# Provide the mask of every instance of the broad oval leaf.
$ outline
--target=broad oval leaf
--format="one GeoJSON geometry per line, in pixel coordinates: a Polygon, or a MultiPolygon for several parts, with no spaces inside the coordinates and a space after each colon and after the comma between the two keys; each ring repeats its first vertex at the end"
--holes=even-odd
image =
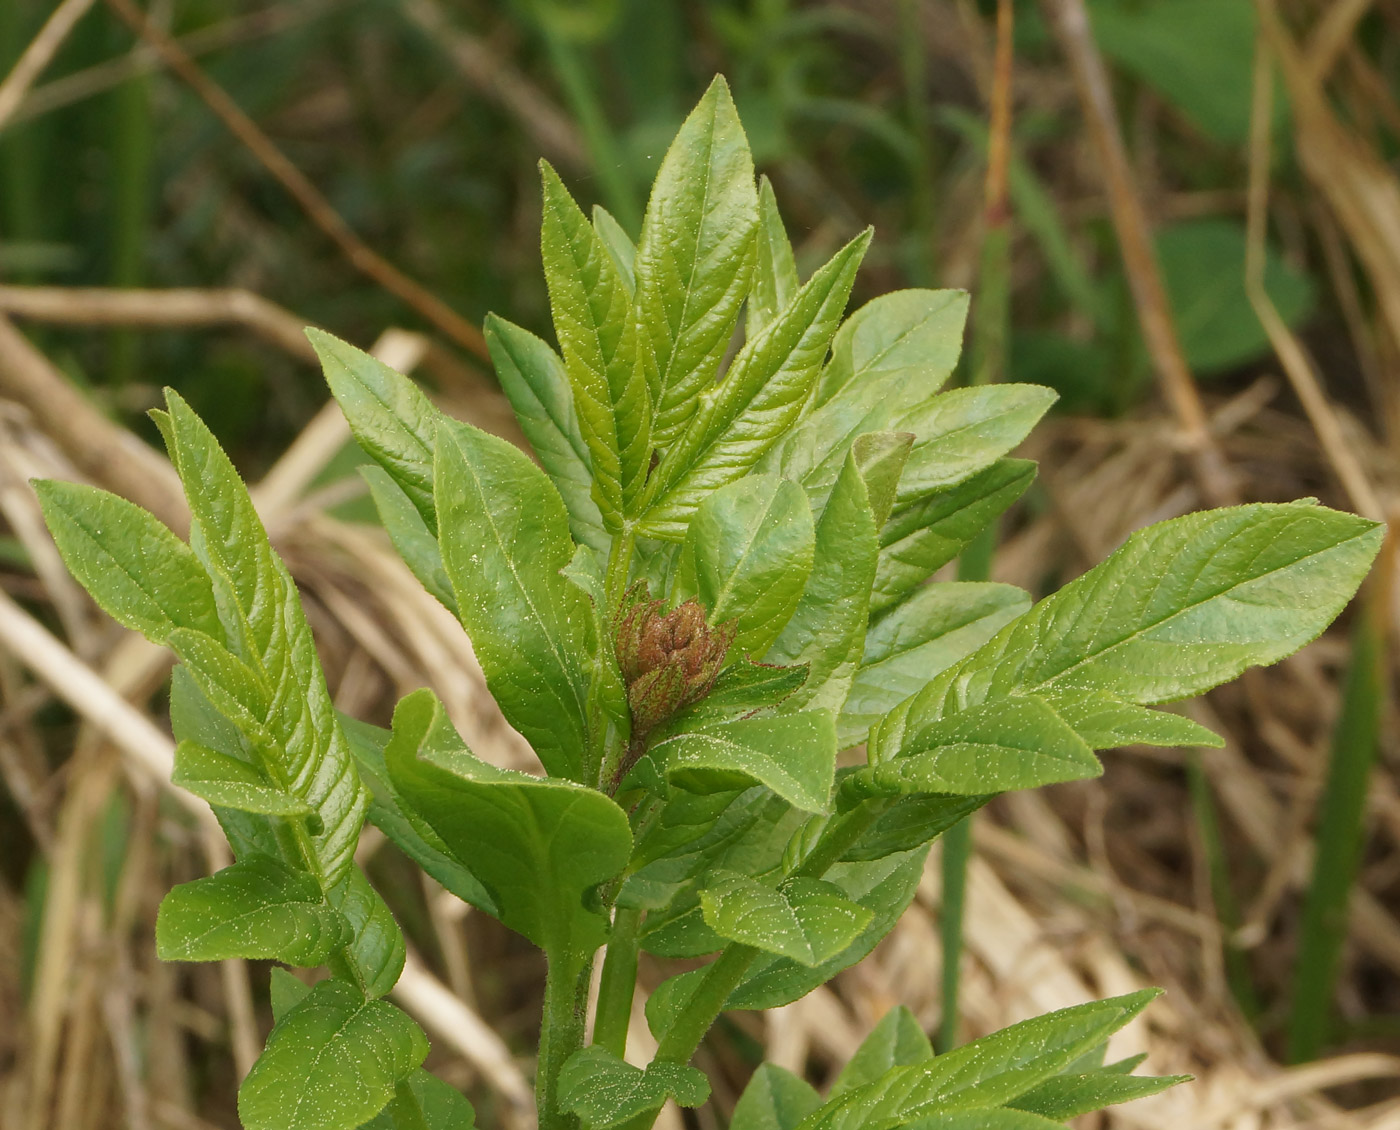
{"type": "Polygon", "coordinates": [[[710,1085],[703,1073],[688,1065],[654,1062],[644,1069],[629,1064],[601,1046],[595,1045],[578,1050],[564,1063],[559,1075],[560,1106],[582,1117],[585,1125],[599,1130],[618,1125],[639,1114],[658,1108],[670,1097],[683,1107],[698,1107],[709,1097],[710,1085]]]}
{"type": "Polygon", "coordinates": [[[754,236],[759,216],[752,157],[725,79],[717,76],[685,121],[661,163],[646,210],[635,261],[637,314],[640,354],[656,413],[655,445],[664,451],[689,420],[697,394],[714,378],[740,308],[747,295],[754,258],[754,236]]]}
{"type": "Polygon", "coordinates": [[[217,961],[231,958],[270,959],[300,966],[317,966],[349,940],[351,929],[343,917],[328,903],[315,879],[270,857],[256,856],[236,862],[211,876],[175,886],[162,901],[156,924],[157,953],[165,961],[217,961]]]}
{"type": "Polygon", "coordinates": [[[821,1097],[809,1083],[778,1065],[764,1062],[755,1070],[734,1108],[728,1130],[794,1130],[800,1121],[822,1104],[821,1097]]]}
{"type": "Polygon", "coordinates": [[[777,889],[735,872],[712,872],[699,896],[706,924],[723,938],[788,958],[808,967],[820,965],[847,948],[870,922],[873,913],[846,898],[840,888],[820,880],[793,878],[777,889]]]}
{"type": "Polygon", "coordinates": [[[551,775],[585,780],[587,662],[591,647],[591,617],[584,595],[560,574],[573,554],[563,502],[548,478],[517,448],[468,425],[444,426],[438,434],[435,486],[443,562],[457,598],[459,612],[493,693],[507,719],[526,737],[551,775]]]}
{"type": "Polygon", "coordinates": [[[738,621],[731,654],[762,657],[797,607],[812,569],[815,535],[811,511],[805,494],[797,484],[770,476],[750,476],[710,494],[698,508],[683,542],[675,598],[698,596],[712,625],[738,621]]]}
{"type": "Polygon", "coordinates": [[[476,1130],[475,1112],[471,1104],[460,1091],[429,1072],[420,1068],[398,1083],[394,1098],[374,1119],[364,1125],[364,1130],[476,1130]]]}
{"type": "Polygon", "coordinates": [[[428,1050],[428,1041],[417,1024],[399,1009],[383,1000],[369,1000],[345,981],[329,980],[320,983],[274,1025],[265,1049],[241,1085],[238,1095],[239,1118],[246,1130],[352,1130],[377,1115],[394,1097],[396,1086],[420,1065],[428,1050]]]}
{"type": "Polygon", "coordinates": [[[585,898],[594,888],[618,875],[628,862],[633,842],[626,814],[610,797],[584,786],[495,768],[475,758],[460,740],[432,692],[423,689],[404,698],[395,710],[393,735],[385,751],[388,772],[397,791],[435,831],[447,848],[487,888],[501,921],[552,954],[588,954],[605,940],[607,920],[599,910],[585,906],[585,898]]]}

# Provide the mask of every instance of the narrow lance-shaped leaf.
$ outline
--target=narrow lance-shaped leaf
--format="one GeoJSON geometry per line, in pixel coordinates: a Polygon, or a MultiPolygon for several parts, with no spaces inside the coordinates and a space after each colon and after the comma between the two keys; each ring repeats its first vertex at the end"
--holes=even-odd
{"type": "Polygon", "coordinates": [[[379,465],[365,465],[358,469],[369,489],[382,525],[400,557],[423,587],[456,616],[457,612],[456,600],[443,566],[440,548],[436,537],[406,493],[391,476],[379,465]]]}
{"type": "Polygon", "coordinates": [[[584,667],[591,649],[591,618],[582,593],[559,574],[573,556],[564,505],[549,480],[517,447],[462,424],[439,431],[435,485],[443,561],[456,596],[458,608],[492,692],[508,720],[527,738],[551,774],[581,781],[585,776],[587,678],[584,667]]]}
{"type": "Polygon", "coordinates": [[[741,306],[747,296],[753,263],[758,204],[752,157],[726,82],[718,76],[686,119],[662,161],[645,214],[636,259],[637,311],[640,354],[655,410],[655,446],[664,451],[687,424],[697,395],[714,378],[741,306]]]}
{"type": "Polygon", "coordinates": [[[492,314],[485,319],[485,335],[497,376],[534,453],[559,491],[569,514],[570,529],[575,541],[606,553],[609,543],[596,502],[592,498],[591,456],[581,433],[570,382],[563,362],[546,342],[522,328],[492,314]]]}
{"type": "Polygon", "coordinates": [[[612,258],[629,293],[634,293],[636,285],[635,272],[636,246],[613,215],[600,205],[595,204],[592,210],[593,228],[612,258]]]}
{"type": "Polygon", "coordinates": [[[801,415],[848,297],[871,234],[868,230],[850,242],[816,273],[761,335],[744,345],[721,382],[703,394],[684,431],[658,465],[648,484],[647,506],[638,526],[650,536],[679,541],[697,505],[712,491],[744,476],[801,415]]]}
{"type": "Polygon", "coordinates": [[[638,362],[636,328],[630,315],[631,295],[609,252],[551,167],[542,161],[544,206],[541,246],[555,327],[573,392],[574,406],[591,459],[596,501],[606,523],[615,531],[643,483],[651,459],[651,400],[644,371],[638,362]]]}
{"type": "Polygon", "coordinates": [[[927,1035],[911,1011],[902,1005],[889,1010],[876,1025],[841,1071],[831,1087],[830,1097],[835,1098],[846,1092],[875,1081],[894,1068],[921,1063],[933,1058],[933,1051],[927,1035]]]}
{"type": "Polygon", "coordinates": [[[162,643],[174,629],[182,627],[217,634],[221,629],[208,576],[187,545],[150,513],[123,498],[94,487],[55,480],[36,480],[33,484],[47,524],[66,565],[105,611],[120,623],[162,643]]]}
{"type": "Polygon", "coordinates": [[[312,812],[311,807],[303,800],[276,787],[258,767],[247,761],[221,753],[190,741],[182,741],[176,747],[172,783],[215,805],[251,813],[282,816],[305,816],[312,812]]]}
{"type": "Polygon", "coordinates": [[[241,479],[207,428],[177,394],[168,391],[169,414],[166,422],[176,466],[185,484],[191,510],[191,546],[211,578],[228,651],[213,636],[186,628],[175,629],[169,641],[201,680],[206,694],[224,688],[226,677],[233,676],[243,696],[229,705],[259,709],[254,728],[263,736],[254,743],[264,769],[278,788],[306,802],[313,811],[316,827],[308,832],[313,866],[325,887],[337,882],[350,867],[367,800],[336,717],[295,583],[273,550],[241,479]]]}
{"type": "Polygon", "coordinates": [[[276,1023],[264,1051],[240,1086],[238,1098],[239,1117],[246,1130],[353,1130],[380,1112],[392,1100],[398,1082],[408,1077],[427,1055],[428,1043],[420,1028],[406,1014],[384,1000],[368,1000],[344,980],[327,980],[320,983],[276,1023]]]}
{"type": "Polygon", "coordinates": [[[765,175],[759,183],[759,221],[756,234],[756,259],[752,286],[746,309],[746,337],[754,338],[786,307],[801,286],[793,251],[785,230],[770,181],[765,175]]]}

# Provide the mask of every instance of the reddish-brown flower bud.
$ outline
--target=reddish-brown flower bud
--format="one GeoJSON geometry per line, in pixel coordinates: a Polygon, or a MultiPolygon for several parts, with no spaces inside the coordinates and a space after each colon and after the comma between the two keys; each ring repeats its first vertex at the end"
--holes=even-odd
{"type": "Polygon", "coordinates": [[[717,679],[734,636],[734,623],[710,627],[703,606],[693,597],[666,613],[663,600],[651,600],[645,582],[639,582],[627,592],[616,618],[616,650],[632,714],[634,741],[709,693],[717,679]]]}

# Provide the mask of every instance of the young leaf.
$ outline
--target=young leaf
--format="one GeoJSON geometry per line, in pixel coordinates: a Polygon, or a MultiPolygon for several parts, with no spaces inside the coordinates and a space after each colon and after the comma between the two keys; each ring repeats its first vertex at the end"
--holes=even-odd
{"type": "Polygon", "coordinates": [[[655,411],[655,446],[664,451],[689,421],[697,394],[714,379],[740,307],[748,294],[754,258],[754,235],[759,217],[752,156],[725,80],[717,76],[685,121],[661,163],[644,217],[635,263],[639,351],[655,411]]]}
{"type": "Polygon", "coordinates": [[[1080,1115],[1154,1094],[1191,1079],[1184,1075],[1159,1077],[1132,1076],[1106,1068],[1086,1073],[1056,1075],[1013,1100],[1010,1105],[1017,1109],[1036,1114],[1060,1125],[1080,1115]]]}
{"type": "Polygon", "coordinates": [[[591,493],[593,479],[589,452],[581,433],[574,407],[573,394],[563,362],[546,341],[491,313],[485,321],[485,336],[500,383],[532,448],[559,491],[568,512],[573,540],[606,553],[609,540],[591,493]]]}
{"type": "Polygon", "coordinates": [[[350,925],[351,936],[342,954],[363,993],[371,999],[386,995],[397,983],[405,962],[407,945],[389,907],[373,888],[361,870],[355,866],[327,894],[328,899],[350,925]]]}
{"type": "Polygon", "coordinates": [[[872,625],[864,641],[865,653],[842,709],[838,724],[838,742],[842,749],[861,742],[874,722],[956,662],[970,654],[1031,606],[1029,596],[1016,586],[978,582],[942,582],[915,589],[905,601],[893,607],[872,625]]]}
{"type": "Polygon", "coordinates": [[[174,461],[184,483],[191,510],[191,546],[211,578],[228,651],[215,638],[190,628],[176,628],[168,642],[191,667],[206,695],[225,690],[221,705],[256,711],[257,717],[247,721],[264,770],[278,788],[308,803],[319,827],[308,835],[312,865],[324,887],[334,884],[349,870],[368,798],[357,777],[344,735],[340,730],[295,583],[272,548],[241,479],[207,427],[178,395],[168,390],[168,428],[174,461]]]}
{"type": "Polygon", "coordinates": [[[1128,1022],[1158,993],[1154,990],[1064,1009],[1013,1026],[915,1065],[893,1068],[880,1078],[838,1096],[801,1124],[801,1130],[854,1130],[874,1124],[903,1125],[920,1118],[1003,1106],[1050,1078],[1128,1022]]]}
{"type": "Polygon", "coordinates": [[[881,533],[881,548],[870,605],[872,615],[878,615],[896,603],[960,553],[984,529],[1022,495],[1035,476],[1035,463],[1025,460],[1003,459],[951,489],[941,489],[897,507],[881,533]]]}
{"type": "Polygon", "coordinates": [[[1186,717],[1121,701],[1104,692],[1087,690],[1083,691],[1057,690],[1054,700],[1056,713],[1093,749],[1105,749],[1134,744],[1161,746],[1185,746],[1220,748],[1226,744],[1220,736],[1186,717]]]}
{"type": "Polygon", "coordinates": [[[969,300],[967,291],[908,289],[881,295],[861,307],[843,324],[833,340],[831,358],[822,373],[815,396],[815,405],[820,407],[851,388],[874,385],[886,387],[909,404],[932,397],[952,373],[959,356],[969,300]]]}
{"type": "Polygon", "coordinates": [[[462,1093],[424,1069],[420,1068],[398,1083],[394,1098],[378,1115],[364,1126],[364,1130],[475,1130],[475,1111],[462,1093]]]}
{"type": "Polygon", "coordinates": [[[787,666],[754,662],[745,657],[724,668],[708,695],[686,709],[664,728],[667,733],[701,730],[710,724],[737,720],[781,705],[806,682],[808,671],[805,665],[787,666]]]}
{"type": "Polygon", "coordinates": [[[842,856],[842,861],[868,861],[881,859],[890,854],[909,851],[927,845],[965,817],[971,814],[993,799],[991,795],[967,797],[936,795],[906,795],[890,804],[874,823],[842,856]]]}
{"type": "Polygon", "coordinates": [[[437,529],[433,498],[433,451],[438,423],[444,416],[411,380],[366,353],[320,330],[307,328],[307,336],[320,359],[330,390],[341,406],[357,442],[400,486],[435,535],[437,529]]]}
{"type": "Polygon", "coordinates": [[[1011,695],[1039,694],[1053,706],[1057,696],[1093,688],[1126,703],[1150,705],[1196,695],[1240,674],[1248,666],[1275,662],[1310,641],[1333,619],[1359,583],[1379,547],[1383,530],[1373,522],[1308,503],[1248,505],[1192,514],[1140,530],[1104,562],[1046,599],[884,718],[871,738],[881,759],[932,720],[1011,695]]]}
{"type": "Polygon", "coordinates": [[[273,785],[264,773],[247,761],[215,751],[191,741],[181,741],[176,748],[172,783],[215,805],[245,812],[285,816],[305,816],[313,811],[303,799],[292,796],[273,785]]]}
{"type": "Polygon", "coordinates": [[[829,805],[836,753],[834,725],[825,712],[802,712],[773,717],[756,717],[709,725],[697,731],[676,734],[654,745],[650,757],[674,782],[699,792],[742,787],[750,782],[761,783],[796,807],[811,812],[825,811],[829,805]]]}
{"type": "Polygon", "coordinates": [[[605,794],[575,784],[498,769],[476,759],[461,742],[432,692],[424,689],[405,697],[395,710],[393,735],[385,751],[389,774],[398,793],[427,821],[450,851],[488,889],[501,921],[550,953],[589,953],[605,940],[607,923],[602,913],[585,905],[585,896],[598,885],[613,878],[627,865],[633,839],[625,812],[605,794]]]}
{"type": "Polygon", "coordinates": [[[275,1024],[266,1047],[238,1091],[238,1111],[245,1130],[353,1130],[380,1112],[394,1096],[397,1083],[410,1075],[426,1056],[428,1043],[420,1028],[406,1014],[384,1000],[369,1000],[345,981],[331,980],[321,982],[275,1024]]]}
{"type": "Polygon", "coordinates": [[[528,739],[550,774],[583,781],[585,774],[587,676],[583,667],[591,650],[591,619],[582,593],[560,575],[573,553],[562,501],[547,477],[517,447],[466,425],[439,431],[435,483],[444,564],[456,594],[459,611],[493,693],[508,720],[528,739]]]}
{"type": "Polygon", "coordinates": [[[929,794],[974,796],[1098,776],[1103,769],[1093,751],[1043,700],[1032,696],[1015,696],[956,713],[908,733],[900,756],[863,767],[842,778],[843,792],[860,797],[929,794]]]}
{"type": "Polygon", "coordinates": [[[636,327],[631,316],[631,295],[607,249],[549,164],[541,161],[544,205],[541,246],[554,323],[573,393],[574,408],[591,457],[595,499],[607,526],[616,531],[645,479],[651,460],[652,398],[638,356],[636,327]]]}
{"type": "Polygon", "coordinates": [[[238,862],[210,876],[176,886],[162,901],[156,924],[157,952],[163,961],[216,961],[230,958],[271,959],[302,966],[317,966],[349,939],[349,925],[328,903],[315,879],[268,857],[253,857],[238,862]]]}
{"type": "Polygon", "coordinates": [[[701,1072],[690,1066],[655,1061],[644,1070],[625,1062],[601,1046],[594,1045],[575,1052],[564,1064],[559,1077],[560,1105],[580,1116],[585,1124],[597,1130],[618,1125],[643,1112],[659,1107],[669,1098],[675,1098],[679,1106],[690,1107],[700,1106],[710,1094],[709,1082],[701,1072]]]}
{"type": "Polygon", "coordinates": [[[653,473],[647,496],[651,501],[638,526],[644,534],[666,540],[680,540],[696,507],[713,490],[742,478],[802,413],[832,335],[849,296],[857,268],[871,237],[869,230],[847,244],[804,285],[789,305],[759,337],[745,344],[721,382],[708,391],[697,406],[687,410],[689,423],[653,473]]]}
{"type": "Polygon", "coordinates": [[[875,433],[858,439],[817,525],[813,570],[794,612],[767,656],[779,663],[806,663],[810,672],[807,682],[789,704],[789,708],[813,705],[836,712],[846,698],[856,670],[868,620],[868,601],[878,556],[878,530],[893,498],[912,437],[898,433],[875,433]]]}
{"type": "Polygon", "coordinates": [[[902,1005],[891,1008],[876,1025],[840,1072],[829,1093],[833,1099],[846,1092],[877,1080],[894,1068],[925,1062],[934,1056],[928,1037],[911,1011],[902,1005]]]}
{"type": "Polygon", "coordinates": [[[634,294],[636,285],[635,272],[636,246],[613,215],[600,205],[594,204],[592,211],[593,229],[612,259],[629,293],[634,294]]]}
{"type": "Polygon", "coordinates": [[[812,568],[814,537],[812,514],[803,490],[796,484],[769,476],[750,476],[711,493],[698,508],[683,543],[674,599],[698,596],[713,625],[737,621],[737,632],[730,654],[762,657],[797,607],[812,568]]]}
{"type": "Polygon", "coordinates": [[[791,879],[776,889],[734,872],[712,872],[699,896],[705,923],[721,937],[789,958],[807,967],[821,965],[850,945],[872,919],[871,912],[847,899],[835,885],[814,879],[791,879]]]}
{"type": "Polygon", "coordinates": [[[219,635],[219,619],[208,577],[190,548],[150,513],[123,498],[93,487],[56,480],[35,480],[33,484],[49,529],[67,567],[104,610],[125,627],[141,632],[155,642],[163,642],[174,629],[182,627],[219,635]]]}
{"type": "Polygon", "coordinates": [[[801,286],[793,251],[785,230],[770,181],[764,175],[759,182],[759,221],[756,234],[756,260],[752,285],[746,309],[745,337],[749,339],[758,336],[789,303],[801,286]]]}
{"type": "Polygon", "coordinates": [[[364,465],[358,470],[368,486],[380,520],[396,551],[415,577],[426,590],[456,616],[458,611],[455,597],[445,571],[437,538],[403,489],[380,465],[364,465]]]}
{"type": "Polygon", "coordinates": [[[754,1072],[735,1106],[728,1130],[794,1130],[800,1121],[821,1105],[822,1101],[815,1089],[803,1079],[772,1063],[762,1063],[754,1072]]]}

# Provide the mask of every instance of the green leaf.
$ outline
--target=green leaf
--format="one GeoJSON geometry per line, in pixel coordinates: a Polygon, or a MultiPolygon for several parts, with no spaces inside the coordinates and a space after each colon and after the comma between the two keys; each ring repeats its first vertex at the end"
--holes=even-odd
{"type": "Polygon", "coordinates": [[[759,182],[759,220],[756,232],[756,258],[752,286],[746,308],[746,338],[754,338],[763,331],[790,302],[801,286],[793,251],[785,230],[770,181],[764,175],[759,182]]]}
{"type": "Polygon", "coordinates": [[[368,486],[380,520],[396,551],[422,586],[455,615],[458,611],[456,601],[444,568],[437,538],[409,497],[393,478],[379,465],[364,465],[358,470],[368,486]]]}
{"type": "Polygon", "coordinates": [[[698,595],[712,625],[738,621],[731,654],[762,657],[797,607],[812,568],[815,536],[811,511],[804,493],[797,484],[769,476],[750,476],[713,492],[698,506],[682,546],[675,600],[698,595]]]}
{"type": "Polygon", "coordinates": [[[475,1130],[475,1111],[463,1094],[421,1067],[398,1084],[394,1098],[377,1116],[365,1125],[365,1130],[475,1130]]]}
{"type": "Polygon", "coordinates": [[[609,543],[598,507],[592,497],[592,472],[589,452],[579,428],[570,382],[562,360],[546,342],[530,332],[491,313],[485,321],[485,336],[499,381],[532,448],[561,495],[569,515],[570,529],[574,540],[606,553],[609,543]]]}
{"type": "Polygon", "coordinates": [[[462,744],[432,692],[423,689],[404,698],[395,710],[393,736],[384,752],[390,776],[399,794],[431,825],[447,848],[488,889],[501,921],[550,953],[589,953],[606,939],[606,918],[584,900],[596,886],[615,877],[627,865],[633,839],[625,812],[606,795],[583,786],[495,768],[475,758],[462,744]]]}
{"type": "Polygon", "coordinates": [[[219,620],[209,579],[191,549],[150,513],[120,497],[93,487],[56,480],[33,480],[47,525],[67,567],[104,610],[120,623],[160,643],[177,627],[219,634],[219,620]]]}
{"type": "Polygon", "coordinates": [[[499,916],[494,901],[470,870],[453,858],[446,845],[433,829],[395,790],[383,754],[392,732],[365,723],[343,717],[342,722],[362,777],[372,794],[368,815],[370,820],[403,851],[446,889],[464,901],[494,916],[499,916]]]}
{"type": "Polygon", "coordinates": [[[434,535],[437,530],[433,496],[433,454],[437,425],[444,417],[413,381],[366,353],[320,330],[308,328],[305,332],[320,359],[330,390],[340,405],[361,448],[379,464],[406,493],[434,535]]]}
{"type": "Polygon", "coordinates": [[[648,498],[652,500],[638,525],[642,533],[666,540],[680,540],[697,506],[714,490],[742,478],[801,415],[834,331],[847,302],[855,274],[870,239],[868,230],[845,246],[804,285],[789,305],[762,334],[744,345],[721,382],[707,390],[698,405],[688,409],[689,425],[663,457],[648,484],[648,498]]]}
{"type": "Polygon", "coordinates": [[[655,445],[664,451],[684,428],[693,411],[695,398],[714,378],[740,308],[748,294],[754,259],[754,236],[759,218],[752,157],[725,79],[717,76],[674,138],[661,163],[646,210],[635,263],[640,356],[655,409],[655,445]]]}
{"type": "Polygon", "coordinates": [[[1121,1103],[1152,1095],[1189,1080],[1190,1076],[1141,1077],[1124,1074],[1109,1068],[1086,1073],[1059,1075],[1051,1078],[1012,1101],[1012,1106],[1041,1116],[1058,1125],[1081,1115],[1121,1103]]]}
{"type": "Polygon", "coordinates": [[[333,884],[350,868],[368,797],[357,778],[348,745],[340,729],[295,583],[270,544],[242,481],[206,426],[176,393],[167,391],[171,454],[184,484],[191,511],[190,545],[210,576],[228,650],[216,638],[188,628],[176,628],[167,641],[189,665],[203,664],[201,687],[218,705],[257,709],[250,736],[262,767],[277,788],[308,803],[318,828],[308,836],[313,866],[324,888],[333,884]],[[211,695],[216,689],[230,691],[220,699],[211,695]]]}
{"type": "Polygon", "coordinates": [[[1050,1121],[1036,1114],[1004,1108],[980,1109],[925,1116],[912,1121],[900,1123],[906,1130],[1061,1130],[1062,1124],[1050,1121]]]}
{"type": "Polygon", "coordinates": [[[871,615],[882,613],[959,554],[976,536],[1022,495],[1035,476],[1035,463],[1023,460],[1003,459],[959,485],[898,506],[882,530],[880,556],[871,597],[871,615]]]}
{"type": "Polygon", "coordinates": [[[574,407],[591,459],[595,499],[607,527],[618,530],[624,510],[628,513],[650,467],[652,406],[645,374],[638,362],[636,326],[631,316],[632,297],[608,251],[548,162],[541,162],[544,202],[541,244],[553,318],[573,395],[574,407]]]}
{"type": "Polygon", "coordinates": [[[256,766],[242,759],[218,752],[190,741],[181,741],[176,748],[172,783],[215,805],[253,813],[287,816],[303,816],[313,811],[306,802],[275,787],[256,766]]]}
{"type": "Polygon", "coordinates": [[[390,909],[359,868],[355,866],[327,894],[328,899],[350,925],[352,934],[343,955],[366,997],[376,998],[387,994],[398,981],[406,959],[406,943],[390,909]]]}
{"type": "Polygon", "coordinates": [[[592,211],[593,229],[611,257],[629,293],[634,293],[636,284],[635,273],[636,246],[614,216],[600,205],[594,204],[592,211]]]}
{"type": "Polygon", "coordinates": [[[1057,713],[1093,749],[1106,749],[1135,744],[1158,746],[1179,746],[1221,748],[1226,744],[1221,737],[1205,727],[1181,715],[1147,708],[1119,700],[1103,692],[1057,689],[1051,700],[1057,713]]]}
{"type": "Polygon", "coordinates": [[[724,668],[708,695],[685,710],[666,726],[665,732],[674,733],[704,729],[709,724],[736,720],[781,705],[805,683],[808,671],[804,665],[786,666],[754,662],[746,658],[741,658],[724,668]]]}
{"type": "Polygon", "coordinates": [[[839,888],[820,880],[793,878],[776,889],[734,872],[721,871],[711,874],[699,895],[705,923],[721,937],[786,957],[806,966],[818,966],[848,947],[873,918],[871,912],[845,898],[839,888]]]}
{"type": "Polygon", "coordinates": [[[1053,403],[1057,395],[1053,390],[1033,385],[1000,384],[952,390],[897,418],[891,426],[917,435],[899,487],[899,503],[906,504],[934,490],[951,486],[990,466],[1022,441],[1053,403]]]}
{"type": "Polygon", "coordinates": [[[1091,749],[1041,698],[1017,696],[961,711],[907,734],[902,755],[861,768],[842,778],[843,792],[860,797],[917,794],[976,796],[1098,776],[1103,768],[1091,749]]]}
{"type": "Polygon", "coordinates": [[[176,886],[162,901],[156,924],[157,953],[163,961],[216,961],[230,958],[271,959],[302,966],[317,966],[347,941],[350,928],[338,912],[328,904],[316,880],[268,857],[253,857],[238,862],[210,876],[176,886]]]}
{"type": "Polygon", "coordinates": [[[830,1090],[830,1097],[835,1098],[846,1092],[875,1081],[894,1068],[925,1062],[933,1057],[933,1051],[927,1035],[912,1012],[902,1005],[890,1009],[871,1031],[837,1077],[830,1090]]]}
{"type": "Polygon", "coordinates": [[[801,1120],[821,1105],[822,1101],[816,1090],[804,1080],[776,1064],[763,1062],[754,1072],[735,1106],[728,1130],[793,1130],[801,1120]]]}
{"type": "MultiPolygon", "coordinates": [[[[590,699],[599,705],[624,742],[630,737],[632,719],[625,684],[618,662],[615,648],[610,643],[597,649],[591,663],[590,699]]],[[[590,602],[595,636],[598,640],[610,641],[614,633],[613,622],[609,614],[604,567],[595,552],[588,545],[579,545],[562,575],[583,592],[590,602]]]]}
{"type": "Polygon", "coordinates": [[[594,1045],[575,1052],[565,1063],[558,1077],[561,1107],[580,1116],[585,1124],[597,1130],[621,1124],[634,1116],[659,1107],[669,1098],[674,1098],[681,1107],[700,1106],[709,1095],[710,1086],[702,1072],[690,1066],[655,1061],[644,1070],[625,1062],[603,1047],[594,1045]]]}
{"type": "Polygon", "coordinates": [[[1128,1022],[1158,993],[1151,990],[1054,1012],[1026,1021],[923,1062],[891,1069],[880,1078],[836,1097],[802,1123],[801,1130],[855,1130],[875,1124],[898,1126],[935,1113],[941,1118],[962,1111],[976,1110],[980,1116],[1019,1097],[1054,1075],[1128,1022]]]}
{"type": "Polygon", "coordinates": [[[591,618],[582,593],[560,575],[573,553],[561,497],[545,475],[516,447],[469,426],[440,430],[435,477],[444,564],[456,594],[459,611],[492,692],[509,722],[527,738],[550,774],[581,781],[585,775],[587,676],[584,667],[591,649],[591,618]]]}
{"type": "Polygon", "coordinates": [[[741,787],[751,782],[762,784],[793,805],[807,812],[822,812],[828,808],[835,763],[835,734],[831,717],[823,712],[800,712],[774,717],[753,717],[709,725],[700,730],[676,734],[654,745],[649,756],[670,778],[683,787],[702,792],[741,787]]]}
{"type": "Polygon", "coordinates": [[[882,760],[930,721],[1011,696],[1039,694],[1053,702],[1057,694],[1095,688],[1122,702],[1149,705],[1197,695],[1240,674],[1248,666],[1276,662],[1319,635],[1354,592],[1380,545],[1382,527],[1356,516],[1304,503],[1256,504],[1190,514],[1137,532],[1107,560],[1041,602],[882,720],[871,740],[882,760]]]}
{"type": "Polygon", "coordinates": [[[270,970],[270,1001],[274,1022],[279,1021],[311,992],[312,986],[303,982],[283,967],[274,965],[270,970]]]}
{"type": "MultiPolygon", "coordinates": [[[[1156,251],[1186,361],[1193,373],[1202,376],[1225,372],[1272,352],[1270,341],[1245,288],[1247,235],[1244,223],[1234,219],[1204,218],[1173,223],[1156,232],[1156,251]]],[[[1293,328],[1302,324],[1312,313],[1317,301],[1314,280],[1289,266],[1273,247],[1265,247],[1264,287],[1285,324],[1293,328]]]]}
{"type": "Polygon", "coordinates": [[[352,986],[336,979],[321,982],[274,1026],[265,1050],[239,1088],[238,1113],[245,1130],[352,1130],[378,1114],[394,1096],[396,1084],[416,1069],[425,1057],[429,1046],[421,1030],[406,1014],[384,1000],[368,1000],[352,986]]]}
{"type": "Polygon", "coordinates": [[[970,298],[965,290],[907,289],[882,295],[865,304],[847,319],[833,339],[831,357],[822,373],[816,393],[816,405],[822,407],[842,393],[873,386],[893,393],[902,409],[934,395],[952,373],[960,352],[970,298]]]}
{"type": "Polygon", "coordinates": [[[816,527],[816,548],[811,575],[793,613],[768,654],[770,661],[807,664],[810,672],[807,682],[789,703],[790,708],[811,705],[836,712],[845,701],[859,662],[868,619],[869,596],[878,558],[878,529],[894,493],[912,437],[898,433],[876,433],[861,437],[854,446],[816,527]]]}
{"type": "Polygon", "coordinates": [[[860,742],[876,719],[922,688],[938,674],[971,653],[1031,606],[1029,595],[1012,585],[976,582],[940,582],[915,589],[905,601],[891,608],[872,625],[864,641],[865,653],[838,720],[838,743],[843,749],[860,742]]]}

